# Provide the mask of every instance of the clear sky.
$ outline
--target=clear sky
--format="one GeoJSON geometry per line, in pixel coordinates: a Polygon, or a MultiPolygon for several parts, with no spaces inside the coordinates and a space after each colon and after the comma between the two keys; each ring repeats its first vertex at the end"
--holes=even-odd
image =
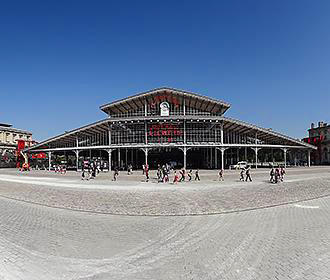
{"type": "Polygon", "coordinates": [[[281,132],[300,139],[306,135],[311,122],[322,120],[330,122],[329,108],[330,100],[330,1],[289,0],[195,1],[154,1],[107,1],[16,1],[0,1],[0,122],[8,122],[19,128],[32,131],[37,141],[107,117],[98,107],[102,104],[156,87],[167,86],[193,91],[229,102],[233,105],[226,115],[281,132]]]}

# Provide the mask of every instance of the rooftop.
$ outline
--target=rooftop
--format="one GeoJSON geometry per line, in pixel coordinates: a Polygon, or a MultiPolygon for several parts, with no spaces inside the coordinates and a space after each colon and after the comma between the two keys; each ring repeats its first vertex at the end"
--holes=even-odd
{"type": "Polygon", "coordinates": [[[157,96],[165,97],[170,100],[177,103],[182,104],[184,96],[189,98],[187,105],[197,106],[201,108],[205,107],[204,110],[209,109],[215,112],[219,112],[222,114],[230,108],[230,104],[226,102],[195,93],[179,89],[172,88],[168,87],[160,87],[147,91],[139,93],[123,99],[117,100],[101,106],[100,107],[101,110],[108,114],[124,112],[128,110],[134,110],[140,108],[144,106],[145,102],[152,103],[157,96]],[[194,100],[194,102],[190,101],[194,100]]]}

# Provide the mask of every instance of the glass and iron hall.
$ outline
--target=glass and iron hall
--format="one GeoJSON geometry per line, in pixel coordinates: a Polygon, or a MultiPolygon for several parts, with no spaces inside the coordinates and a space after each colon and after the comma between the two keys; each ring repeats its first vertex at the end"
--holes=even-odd
{"type": "Polygon", "coordinates": [[[316,147],[275,131],[223,116],[230,107],[229,103],[187,91],[164,87],[140,93],[99,107],[107,115],[106,119],[64,133],[41,142],[25,150],[30,154],[39,153],[47,153],[50,167],[57,156],[71,158],[71,167],[80,169],[83,162],[87,160],[101,160],[109,171],[113,168],[125,169],[129,165],[139,169],[146,163],[152,168],[168,163],[176,168],[190,169],[195,168],[206,169],[229,168],[241,161],[245,161],[255,167],[277,163],[285,165],[291,164],[298,165],[298,159],[305,158],[305,165],[310,165],[310,151],[316,147]]]}

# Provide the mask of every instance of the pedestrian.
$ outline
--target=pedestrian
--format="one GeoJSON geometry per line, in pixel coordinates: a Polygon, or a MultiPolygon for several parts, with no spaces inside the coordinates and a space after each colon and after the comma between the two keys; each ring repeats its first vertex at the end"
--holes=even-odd
{"type": "Polygon", "coordinates": [[[179,175],[178,177],[177,171],[174,171],[174,177],[173,184],[177,184],[179,180],[179,175]]]}
{"type": "Polygon", "coordinates": [[[81,180],[85,180],[85,175],[86,177],[85,173],[85,169],[83,167],[81,175],[81,180]]]}
{"type": "Polygon", "coordinates": [[[270,172],[270,182],[273,183],[274,183],[274,180],[275,172],[273,167],[270,172]]]}
{"type": "Polygon", "coordinates": [[[199,170],[198,168],[195,172],[195,182],[196,180],[200,181],[199,170]]]}
{"type": "Polygon", "coordinates": [[[117,178],[119,174],[119,171],[117,167],[116,167],[114,171],[113,181],[117,181],[117,178]]]}
{"type": "Polygon", "coordinates": [[[181,175],[180,182],[184,182],[185,180],[185,169],[182,169],[180,173],[181,173],[181,175]]]}
{"type": "Polygon", "coordinates": [[[245,181],[247,182],[249,178],[249,181],[252,182],[251,173],[250,175],[250,170],[251,170],[249,166],[248,166],[245,173],[246,177],[245,181]]]}
{"type": "Polygon", "coordinates": [[[146,183],[147,182],[149,181],[149,169],[147,164],[145,167],[146,183]]]}
{"type": "Polygon", "coordinates": [[[190,170],[187,174],[189,178],[189,183],[192,179],[192,170],[190,170]]]}
{"type": "Polygon", "coordinates": [[[277,184],[279,182],[280,178],[280,172],[279,168],[276,168],[275,171],[275,183],[277,184]]]}
{"type": "Polygon", "coordinates": [[[222,169],[220,169],[219,174],[219,181],[224,181],[224,177],[223,176],[224,170],[222,169]]]}
{"type": "Polygon", "coordinates": [[[162,176],[162,171],[159,165],[158,164],[157,173],[158,183],[163,181],[162,176]]]}
{"type": "Polygon", "coordinates": [[[133,170],[132,164],[129,164],[127,169],[128,175],[131,175],[132,173],[132,168],[133,170]]]}
{"type": "Polygon", "coordinates": [[[96,167],[94,164],[91,169],[91,177],[93,180],[96,176],[96,167]]]}
{"type": "Polygon", "coordinates": [[[143,174],[142,175],[146,174],[145,173],[145,165],[143,163],[142,168],[143,174]]]}
{"type": "Polygon", "coordinates": [[[163,182],[168,183],[169,182],[169,178],[168,171],[165,169],[163,172],[163,182]]]}
{"type": "Polygon", "coordinates": [[[280,170],[280,176],[282,183],[284,181],[284,177],[285,173],[286,173],[284,167],[283,169],[283,165],[280,170]]]}
{"type": "Polygon", "coordinates": [[[243,183],[245,179],[244,176],[245,170],[243,167],[240,172],[240,181],[243,181],[243,183]]]}

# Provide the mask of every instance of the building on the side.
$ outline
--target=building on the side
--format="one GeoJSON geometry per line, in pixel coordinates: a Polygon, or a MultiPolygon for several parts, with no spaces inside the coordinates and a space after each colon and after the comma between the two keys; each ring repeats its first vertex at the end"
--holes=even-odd
{"type": "Polygon", "coordinates": [[[36,142],[32,140],[32,133],[24,130],[13,128],[12,125],[4,123],[0,123],[0,167],[15,167],[16,165],[17,152],[18,145],[20,141],[24,141],[24,147],[30,147],[36,143],[36,142]]]}
{"type": "Polygon", "coordinates": [[[325,165],[326,164],[330,164],[330,125],[322,121],[320,121],[317,126],[313,123],[312,122],[311,127],[308,131],[309,137],[303,139],[303,141],[309,144],[313,145],[318,148],[317,149],[311,153],[311,161],[315,164],[325,165]]]}
{"type": "Polygon", "coordinates": [[[228,103],[198,94],[182,90],[164,87],[144,92],[116,101],[101,106],[100,109],[107,115],[105,119],[61,134],[41,142],[25,150],[31,154],[36,153],[48,153],[49,165],[59,157],[66,157],[65,161],[79,169],[84,160],[98,159],[112,168],[125,168],[129,163],[135,168],[141,168],[143,164],[147,164],[152,168],[167,163],[180,168],[226,168],[241,161],[246,161],[256,167],[264,165],[268,166],[275,163],[284,165],[291,164],[297,164],[296,155],[304,153],[306,164],[310,165],[310,152],[317,148],[312,145],[274,131],[224,116],[225,112],[231,107],[228,103]]]}
{"type": "Polygon", "coordinates": [[[0,124],[0,146],[5,148],[14,150],[17,148],[18,142],[19,140],[23,140],[26,141],[28,147],[32,146],[33,143],[32,138],[32,133],[30,132],[19,129],[13,128],[11,124],[1,123],[0,124]]]}

